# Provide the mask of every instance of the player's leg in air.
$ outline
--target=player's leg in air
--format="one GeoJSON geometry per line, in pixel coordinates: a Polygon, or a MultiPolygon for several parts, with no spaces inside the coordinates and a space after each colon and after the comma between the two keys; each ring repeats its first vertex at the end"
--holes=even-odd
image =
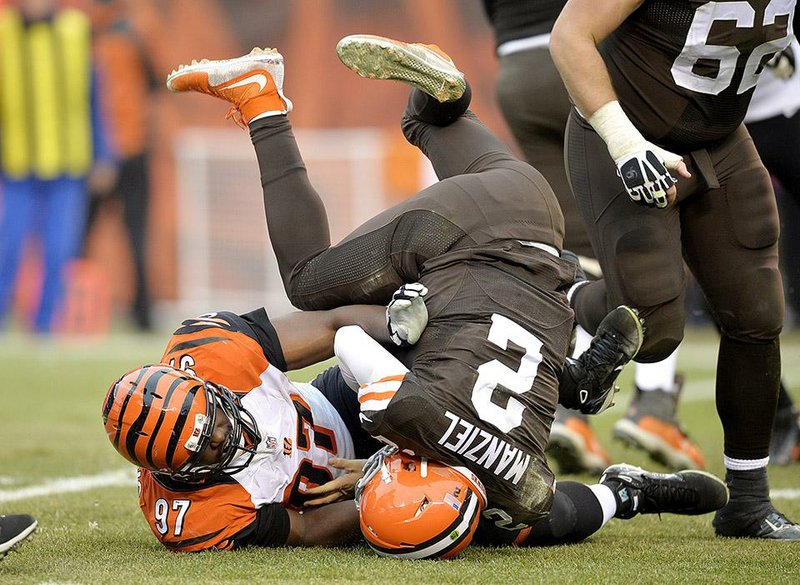
{"type": "MultiPolygon", "coordinates": [[[[336,246],[331,246],[327,219],[321,199],[310,183],[287,116],[293,105],[283,94],[283,59],[277,51],[254,49],[249,56],[223,61],[207,61],[183,67],[170,76],[167,83],[172,91],[201,91],[231,102],[232,112],[248,125],[259,163],[269,234],[288,295],[295,305],[304,309],[319,309],[357,302],[385,303],[402,283],[416,281],[421,266],[427,259],[438,256],[458,244],[465,247],[478,239],[489,240],[506,226],[487,225],[491,219],[466,206],[457,187],[444,189],[438,185],[370,220],[336,246]]],[[[449,165],[443,161],[437,167],[441,177],[467,172],[477,172],[489,166],[481,157],[500,158],[521,165],[496,138],[478,122],[460,118],[469,104],[470,92],[461,75],[449,91],[460,98],[443,104],[435,111],[421,114],[441,116],[475,131],[463,133],[461,143],[451,139],[453,153],[449,165]]],[[[501,206],[499,196],[492,207],[496,210],[501,206]]]]}
{"type": "MultiPolygon", "coordinates": [[[[505,486],[494,490],[502,504],[523,506],[523,519],[543,518],[552,499],[552,476],[541,457],[532,458],[521,450],[543,451],[556,397],[556,377],[561,370],[571,327],[571,315],[556,291],[570,282],[573,269],[557,256],[561,238],[560,212],[549,188],[532,168],[516,159],[467,110],[470,92],[448,58],[434,49],[389,42],[390,47],[361,38],[352,43],[380,51],[399,52],[409,60],[383,77],[398,77],[409,63],[435,65],[420,73],[417,87],[433,94],[443,86],[453,99],[442,103],[422,91],[413,91],[404,120],[405,135],[431,158],[441,181],[410,200],[377,216],[336,246],[331,248],[324,208],[310,184],[285,115],[292,105],[282,94],[282,57],[274,51],[256,51],[241,59],[193,64],[172,74],[167,84],[175,91],[198,90],[230,101],[249,127],[260,165],[269,230],[285,285],[294,304],[308,309],[354,302],[384,302],[400,283],[418,279],[427,261],[458,264],[457,278],[468,276],[464,260],[482,260],[481,255],[503,254],[513,261],[508,272],[529,270],[531,259],[541,268],[543,302],[515,308],[517,318],[532,320],[523,313],[532,312],[536,321],[528,324],[548,340],[545,364],[539,363],[544,393],[530,413],[537,431],[517,446],[498,437],[490,446],[503,449],[514,460],[498,461],[499,451],[487,455],[481,464],[455,449],[447,439],[455,418],[479,418],[465,392],[475,383],[458,377],[475,374],[473,365],[443,381],[451,391],[452,409],[466,414],[446,416],[431,400],[430,379],[417,379],[420,392],[410,391],[420,408],[392,408],[391,425],[375,425],[376,434],[392,431],[391,439],[413,446],[415,452],[476,467],[476,473],[506,474],[505,486]],[[543,489],[526,494],[527,501],[519,502],[514,484],[529,468],[543,489]],[[539,217],[530,217],[531,194],[540,195],[539,217]],[[430,76],[447,83],[429,85],[430,76]]],[[[592,354],[601,359],[611,352],[618,361],[627,363],[641,343],[641,326],[634,313],[625,308],[614,315],[618,322],[592,354]],[[632,339],[619,339],[628,333],[632,339]]],[[[443,346],[421,342],[405,359],[412,363],[422,352],[441,357],[443,346]]],[[[592,380],[613,381],[618,363],[604,362],[592,380]]],[[[442,319],[438,332],[456,339],[453,331],[464,332],[453,319],[442,319]]],[[[456,310],[439,288],[432,287],[431,299],[439,292],[441,313],[456,310]]],[[[477,306],[463,306],[459,314],[480,315],[487,307],[477,306]]],[[[467,331],[486,346],[486,332],[467,331]]],[[[439,366],[430,362],[422,370],[435,376],[439,366]]],[[[452,285],[454,278],[444,277],[435,285],[452,285]]],[[[355,61],[348,63],[347,51],[340,51],[343,61],[354,69],[355,61]]],[[[468,445],[471,456],[482,445],[468,445]]],[[[475,433],[471,437],[480,443],[485,436],[475,433]]],[[[477,292],[487,299],[493,298],[478,287],[477,292]]],[[[431,318],[436,332],[436,305],[431,318]]],[[[450,364],[464,357],[449,356],[450,364]]],[[[486,407],[492,411],[489,390],[486,407]]],[[[597,366],[589,361],[576,367],[597,366]]],[[[379,60],[363,64],[382,66],[379,60]]],[[[483,286],[497,286],[489,280],[483,286]]]]}

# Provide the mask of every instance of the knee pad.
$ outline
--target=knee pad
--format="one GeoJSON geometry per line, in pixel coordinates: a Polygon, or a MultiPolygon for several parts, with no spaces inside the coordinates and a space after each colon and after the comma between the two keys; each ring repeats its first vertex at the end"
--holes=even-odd
{"type": "Polygon", "coordinates": [[[606,242],[606,249],[615,250],[611,260],[615,283],[615,287],[621,290],[626,301],[641,310],[661,305],[680,297],[685,289],[686,279],[680,244],[668,230],[666,226],[660,223],[652,223],[643,224],[634,217],[614,224],[612,240],[606,242]]]}

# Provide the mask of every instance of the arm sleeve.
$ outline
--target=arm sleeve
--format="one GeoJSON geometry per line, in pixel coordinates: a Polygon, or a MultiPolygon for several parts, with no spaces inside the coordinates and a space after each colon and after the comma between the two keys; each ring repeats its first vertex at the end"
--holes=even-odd
{"type": "Polygon", "coordinates": [[[279,547],[285,545],[288,539],[290,528],[289,512],[281,505],[277,503],[272,503],[258,508],[256,519],[252,524],[233,537],[234,549],[250,546],[273,547],[279,547]]]}
{"type": "Polygon", "coordinates": [[[339,359],[342,375],[349,385],[353,379],[361,386],[385,379],[404,376],[409,370],[396,358],[358,326],[346,326],[336,332],[334,348],[336,357],[339,359]]]}
{"type": "Polygon", "coordinates": [[[282,371],[286,371],[286,362],[278,336],[264,308],[260,308],[240,316],[250,327],[255,335],[264,352],[265,357],[276,367],[282,371]]]}

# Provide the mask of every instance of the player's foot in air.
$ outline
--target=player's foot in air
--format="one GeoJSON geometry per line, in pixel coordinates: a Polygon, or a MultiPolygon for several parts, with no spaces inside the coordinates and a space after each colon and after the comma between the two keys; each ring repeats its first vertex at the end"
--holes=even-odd
{"type": "Polygon", "coordinates": [[[463,95],[466,85],[464,74],[456,68],[451,58],[436,45],[412,44],[377,36],[360,34],[348,36],[340,40],[336,48],[337,54],[342,63],[362,77],[374,79],[397,80],[411,85],[432,96],[441,102],[455,101],[463,95]]]}
{"type": "Polygon", "coordinates": [[[698,447],[691,441],[678,422],[676,412],[679,394],[684,382],[682,375],[676,375],[675,380],[675,389],[671,392],[659,389],[647,391],[636,389],[636,393],[625,416],[616,422],[613,428],[613,437],[630,446],[644,451],[655,461],[675,470],[684,469],[705,469],[704,458],[698,447]]]}
{"type": "Polygon", "coordinates": [[[729,503],[716,513],[713,523],[716,534],[723,537],[750,538],[791,541],[800,541],[800,525],[791,521],[774,507],[770,499],[766,467],[753,470],[743,471],[727,470],[726,481],[731,495],[729,503]]]}
{"type": "Polygon", "coordinates": [[[582,473],[599,474],[610,464],[610,460],[606,452],[596,437],[590,425],[586,415],[558,406],[551,430],[547,451],[547,455],[558,464],[559,472],[563,474],[582,473]]]}
{"type": "Polygon", "coordinates": [[[28,515],[5,515],[0,517],[0,560],[9,552],[19,545],[36,531],[38,524],[34,518],[28,515]]]}
{"type": "Polygon", "coordinates": [[[283,93],[284,67],[282,55],[276,49],[261,49],[256,47],[247,55],[233,59],[192,61],[190,65],[181,65],[168,76],[166,84],[169,90],[175,92],[185,92],[192,91],[208,94],[232,103],[228,117],[233,117],[237,124],[244,126],[257,118],[288,113],[292,110],[292,103],[283,93]]]}
{"type": "Polygon", "coordinates": [[[625,365],[635,357],[643,343],[644,325],[636,310],[625,305],[621,305],[608,313],[599,325],[588,349],[577,358],[567,358],[560,381],[559,402],[565,407],[575,409],[585,414],[598,414],[612,405],[615,392],[619,389],[616,385],[616,380],[625,365]]]}
{"type": "Polygon", "coordinates": [[[609,487],[614,493],[618,507],[615,517],[625,519],[631,518],[639,514],[655,514],[668,513],[684,515],[698,515],[715,511],[725,506],[729,498],[728,490],[724,482],[712,475],[703,471],[689,470],[669,474],[653,473],[631,465],[617,464],[606,469],[600,479],[600,483],[609,487]]]}

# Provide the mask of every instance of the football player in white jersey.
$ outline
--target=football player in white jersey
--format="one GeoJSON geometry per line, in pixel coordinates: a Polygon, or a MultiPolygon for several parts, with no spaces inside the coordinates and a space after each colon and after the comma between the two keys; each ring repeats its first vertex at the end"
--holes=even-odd
{"type": "MultiPolygon", "coordinates": [[[[226,550],[248,545],[330,545],[345,542],[358,533],[357,512],[352,501],[330,505],[300,514],[309,489],[341,476],[349,460],[368,457],[381,446],[359,428],[357,395],[348,389],[335,370],[322,374],[314,384],[291,383],[283,371],[303,367],[331,356],[335,329],[358,322],[384,343],[390,344],[390,334],[415,340],[407,327],[386,327],[385,307],[356,305],[327,311],[295,313],[271,322],[263,308],[240,316],[229,312],[212,313],[184,321],[171,338],[159,364],[130,371],[111,385],[103,405],[103,418],[109,439],[122,456],[138,466],[139,504],[156,537],[167,547],[175,551],[226,550]]],[[[420,332],[428,318],[423,301],[389,309],[403,322],[420,332]]]]}

